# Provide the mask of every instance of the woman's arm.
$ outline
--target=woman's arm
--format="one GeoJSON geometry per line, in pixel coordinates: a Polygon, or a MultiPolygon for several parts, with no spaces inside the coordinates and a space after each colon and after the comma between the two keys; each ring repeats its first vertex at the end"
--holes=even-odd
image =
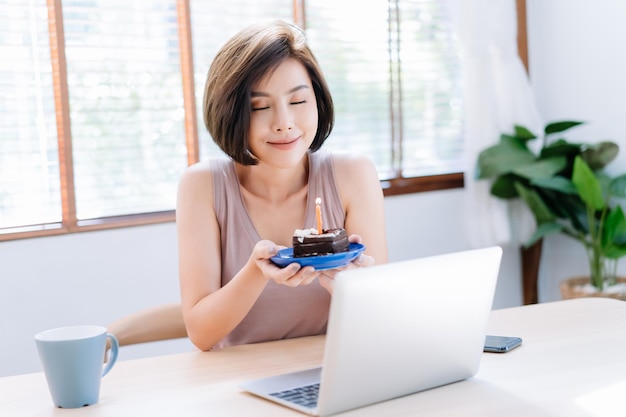
{"type": "Polygon", "coordinates": [[[273,242],[265,240],[258,242],[244,267],[225,286],[221,288],[221,247],[220,230],[214,210],[213,201],[213,187],[211,173],[206,163],[200,163],[189,168],[182,176],[179,184],[176,216],[178,239],[179,265],[179,275],[181,294],[181,306],[189,339],[201,350],[208,350],[233,330],[243,319],[260,295],[269,279],[284,285],[293,286],[311,283],[317,275],[312,268],[301,268],[296,263],[282,269],[275,266],[269,259],[276,254],[279,248],[273,242]]]}
{"type": "Polygon", "coordinates": [[[221,263],[220,232],[213,206],[213,187],[211,174],[208,164],[200,163],[191,167],[183,174],[179,183],[176,216],[178,238],[179,272],[182,310],[188,334],[192,342],[201,350],[208,350],[224,337],[243,319],[266,284],[266,278],[255,270],[255,265],[248,264],[231,283],[230,288],[220,292],[221,282],[221,263]]]}
{"type": "Polygon", "coordinates": [[[337,153],[333,155],[335,176],[338,188],[346,212],[345,229],[349,235],[354,234],[360,235],[362,243],[366,246],[365,254],[374,258],[374,263],[379,264],[388,262],[387,242],[384,209],[384,198],[377,172],[374,165],[367,157],[350,155],[346,153],[337,153]]]}
{"type": "Polygon", "coordinates": [[[350,242],[363,243],[366,247],[365,252],[345,267],[324,271],[320,278],[320,283],[332,294],[333,281],[336,274],[345,269],[371,266],[388,262],[385,220],[384,215],[384,198],[376,170],[370,160],[365,157],[355,156],[344,154],[334,154],[334,169],[336,182],[346,215],[344,227],[350,237],[350,242]]]}

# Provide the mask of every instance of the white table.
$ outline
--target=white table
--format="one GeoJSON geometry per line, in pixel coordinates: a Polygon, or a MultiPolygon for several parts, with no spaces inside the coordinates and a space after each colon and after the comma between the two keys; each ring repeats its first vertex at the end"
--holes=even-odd
{"type": "MultiPolygon", "coordinates": [[[[543,416],[626,416],[626,374],[626,302],[597,298],[591,298],[526,306],[492,311],[489,334],[521,336],[525,341],[522,346],[506,354],[484,353],[479,374],[468,380],[341,414],[347,416],[543,416]]],[[[53,408],[43,373],[38,373],[0,378],[0,416],[113,416],[117,417],[134,416],[302,416],[302,414],[242,392],[237,386],[242,380],[321,365],[324,337],[318,336],[234,347],[212,352],[195,352],[119,362],[103,380],[99,404],[83,408],[68,410],[53,408]]]]}

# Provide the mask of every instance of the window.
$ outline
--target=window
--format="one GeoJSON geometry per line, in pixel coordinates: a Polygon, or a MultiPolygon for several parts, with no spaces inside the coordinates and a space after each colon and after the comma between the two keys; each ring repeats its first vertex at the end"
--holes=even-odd
{"type": "Polygon", "coordinates": [[[387,195],[462,186],[463,163],[462,128],[463,107],[459,54],[440,0],[376,0],[364,8],[359,0],[269,0],[263,3],[249,0],[154,0],[149,2],[128,0],[0,0],[0,91],[3,97],[0,109],[0,240],[173,220],[177,181],[189,163],[220,154],[202,124],[202,97],[205,74],[216,51],[236,31],[254,21],[272,19],[292,20],[303,26],[330,85],[336,105],[336,127],[326,146],[368,153],[376,164],[387,195]],[[360,18],[352,16],[358,8],[360,18]]]}
{"type": "Polygon", "coordinates": [[[186,166],[186,150],[184,146],[184,111],[178,40],[176,4],[169,0],[152,0],[148,2],[121,0],[96,1],[63,1],[63,15],[72,148],[74,167],[74,182],[77,219],[84,220],[131,214],[171,210],[176,188],[174,179],[186,166]]]}
{"type": "Polygon", "coordinates": [[[329,146],[367,153],[375,162],[382,180],[397,178],[447,174],[464,171],[462,140],[462,101],[460,56],[444,6],[446,2],[436,1],[397,0],[369,2],[366,9],[360,0],[317,0],[306,2],[305,23],[311,45],[327,77],[337,107],[336,126],[329,142],[329,146]],[[358,19],[352,18],[353,10],[359,10],[358,19]]]}
{"type": "Polygon", "coordinates": [[[25,7],[21,1],[4,3],[0,8],[0,68],[0,163],[0,230],[13,226],[55,222],[61,219],[61,204],[59,163],[50,49],[45,1],[25,7]]]}

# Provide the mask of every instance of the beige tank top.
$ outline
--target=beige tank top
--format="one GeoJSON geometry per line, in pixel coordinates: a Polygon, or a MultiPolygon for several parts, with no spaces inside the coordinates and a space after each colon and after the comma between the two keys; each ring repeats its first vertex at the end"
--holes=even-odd
{"type": "MultiPolygon", "coordinates": [[[[312,284],[293,288],[269,281],[262,293],[242,322],[227,336],[215,346],[220,347],[321,334],[326,332],[330,299],[329,293],[315,280],[312,284]]],[[[222,271],[221,284],[226,285],[248,260],[255,244],[261,239],[247,212],[240,190],[235,168],[235,164],[232,160],[214,159],[210,163],[213,178],[215,211],[221,232],[222,262],[222,271]]],[[[307,205],[304,224],[300,228],[315,228],[315,198],[320,197],[324,203],[322,207],[322,215],[324,219],[324,228],[344,227],[345,215],[336,186],[332,163],[332,153],[323,150],[309,154],[309,171],[307,205]]]]}

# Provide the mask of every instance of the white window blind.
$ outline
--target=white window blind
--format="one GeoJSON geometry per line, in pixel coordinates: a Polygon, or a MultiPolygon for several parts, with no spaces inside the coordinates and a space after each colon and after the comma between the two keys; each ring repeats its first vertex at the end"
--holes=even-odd
{"type": "Polygon", "coordinates": [[[329,142],[330,147],[368,154],[374,161],[382,179],[451,173],[464,171],[462,130],[463,104],[461,85],[461,61],[459,49],[443,2],[436,0],[385,0],[369,1],[366,8],[360,0],[317,0],[306,2],[306,25],[312,46],[326,74],[336,105],[336,127],[329,142]],[[355,19],[355,10],[360,11],[355,19]]]}
{"type": "Polygon", "coordinates": [[[324,72],[335,103],[335,127],[327,143],[330,148],[365,153],[371,157],[383,177],[389,177],[393,171],[391,154],[392,148],[391,94],[389,52],[388,5],[386,0],[369,1],[366,8],[360,0],[317,0],[306,2],[306,28],[311,46],[324,72]]]}
{"type": "Polygon", "coordinates": [[[465,171],[463,132],[463,99],[460,48],[452,28],[452,23],[445,7],[446,2],[438,0],[398,0],[397,5],[397,26],[395,30],[398,36],[397,55],[400,68],[400,97],[402,148],[402,173],[406,177],[441,174],[465,171]]]}
{"type": "Polygon", "coordinates": [[[130,1],[126,0],[87,1],[63,1],[63,14],[65,30],[65,44],[74,166],[77,218],[81,220],[128,214],[171,210],[175,206],[177,180],[187,163],[185,145],[184,114],[176,4],[175,0],[130,1]]]}
{"type": "Polygon", "coordinates": [[[0,5],[0,202],[0,228],[7,228],[57,222],[61,220],[61,202],[54,99],[52,83],[46,1],[1,0],[0,5]]]}

